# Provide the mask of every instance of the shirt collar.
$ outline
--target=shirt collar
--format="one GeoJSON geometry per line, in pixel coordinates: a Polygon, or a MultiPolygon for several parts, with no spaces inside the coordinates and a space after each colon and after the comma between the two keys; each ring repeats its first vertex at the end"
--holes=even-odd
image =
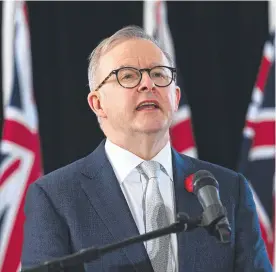
{"type": "MultiPolygon", "coordinates": [[[[109,160],[114,170],[116,176],[119,182],[122,183],[131,171],[144,161],[143,159],[111,142],[110,140],[106,139],[105,148],[106,153],[109,160]]],[[[171,145],[169,140],[165,146],[152,160],[159,162],[165,169],[170,178],[173,179],[172,168],[172,164],[171,145]]]]}

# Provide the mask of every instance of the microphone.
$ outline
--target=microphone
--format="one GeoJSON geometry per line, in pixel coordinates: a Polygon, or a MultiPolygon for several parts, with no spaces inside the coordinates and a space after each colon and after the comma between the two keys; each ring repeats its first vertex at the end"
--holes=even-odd
{"type": "Polygon", "coordinates": [[[224,206],[222,205],[219,194],[219,185],[217,181],[213,175],[209,171],[205,170],[199,170],[194,174],[188,177],[185,182],[185,188],[189,191],[194,193],[197,197],[203,209],[201,225],[206,228],[209,233],[217,238],[220,242],[225,243],[229,243],[231,238],[231,230],[229,222],[227,218],[227,212],[224,206]]]}
{"type": "Polygon", "coordinates": [[[110,252],[127,246],[133,244],[150,240],[159,237],[173,233],[184,232],[190,231],[198,227],[201,221],[196,219],[190,218],[187,214],[183,213],[179,213],[177,216],[178,221],[166,227],[162,228],[140,235],[128,238],[122,241],[111,244],[101,247],[91,247],[69,255],[49,261],[43,263],[39,265],[34,267],[26,268],[22,269],[21,272],[74,272],[72,271],[85,272],[84,263],[87,263],[99,258],[103,255],[110,252]]]}
{"type": "Polygon", "coordinates": [[[177,215],[177,221],[169,226],[159,229],[140,235],[128,238],[122,241],[111,244],[101,247],[91,247],[69,255],[48,261],[36,266],[22,269],[21,272],[63,272],[84,271],[84,263],[87,263],[99,258],[103,255],[110,252],[127,246],[133,244],[150,240],[155,238],[173,233],[183,232],[181,231],[187,232],[199,227],[204,227],[212,235],[218,238],[223,243],[230,243],[231,229],[226,214],[226,209],[223,207],[219,197],[218,184],[213,175],[209,172],[204,170],[200,170],[186,179],[185,183],[185,187],[189,192],[193,192],[197,197],[204,210],[201,217],[191,218],[186,213],[180,212],[177,215]]]}

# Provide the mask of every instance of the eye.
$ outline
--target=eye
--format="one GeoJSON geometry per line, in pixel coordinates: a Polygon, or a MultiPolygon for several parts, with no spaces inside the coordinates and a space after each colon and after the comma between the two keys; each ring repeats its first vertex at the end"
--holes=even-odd
{"type": "Polygon", "coordinates": [[[160,72],[154,72],[153,71],[152,76],[156,78],[161,78],[159,77],[164,78],[165,76],[165,74],[160,72]]]}
{"type": "Polygon", "coordinates": [[[133,72],[132,74],[130,73],[127,74],[127,73],[123,75],[122,74],[122,79],[129,79],[133,78],[133,72]]]}
{"type": "Polygon", "coordinates": [[[127,68],[123,68],[125,69],[121,69],[118,74],[118,77],[120,81],[124,81],[137,80],[135,79],[139,78],[139,72],[133,69],[127,68]]]}

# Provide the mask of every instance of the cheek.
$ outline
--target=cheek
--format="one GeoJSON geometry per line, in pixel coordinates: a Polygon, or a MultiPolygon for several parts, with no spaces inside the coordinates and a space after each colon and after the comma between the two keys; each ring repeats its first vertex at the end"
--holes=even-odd
{"type": "Polygon", "coordinates": [[[108,97],[105,97],[104,106],[107,113],[114,115],[121,114],[121,113],[126,114],[130,112],[133,108],[135,105],[134,100],[131,96],[125,95],[119,92],[115,93],[114,91],[112,94],[108,95],[108,97]]]}
{"type": "Polygon", "coordinates": [[[171,97],[172,101],[172,103],[174,110],[177,110],[179,101],[177,100],[179,99],[178,94],[176,90],[175,89],[172,93],[171,97]]]}
{"type": "Polygon", "coordinates": [[[166,102],[168,108],[170,108],[174,109],[175,107],[175,102],[176,96],[174,92],[171,91],[167,93],[166,97],[164,97],[164,99],[166,102]]]}

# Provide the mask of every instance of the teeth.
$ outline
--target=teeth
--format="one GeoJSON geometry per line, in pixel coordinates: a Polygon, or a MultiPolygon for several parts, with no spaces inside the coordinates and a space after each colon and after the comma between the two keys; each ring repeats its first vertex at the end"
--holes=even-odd
{"type": "Polygon", "coordinates": [[[141,103],[143,104],[139,105],[139,107],[142,106],[156,106],[156,104],[151,102],[144,102],[146,103],[141,103]]]}
{"type": "Polygon", "coordinates": [[[147,106],[157,108],[155,109],[159,108],[157,104],[153,102],[143,102],[145,103],[141,103],[137,108],[138,109],[142,108],[143,106],[147,106]]]}

